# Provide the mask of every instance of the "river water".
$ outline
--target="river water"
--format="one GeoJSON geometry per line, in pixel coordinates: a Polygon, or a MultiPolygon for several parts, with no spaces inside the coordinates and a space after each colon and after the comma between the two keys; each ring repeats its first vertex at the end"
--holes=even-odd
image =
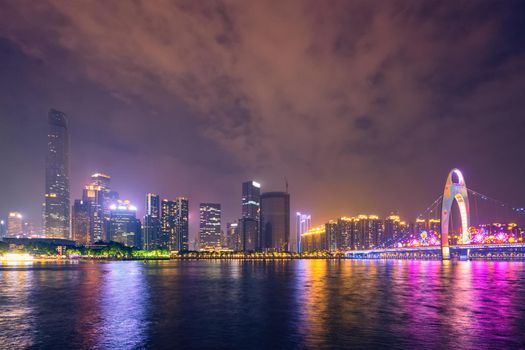
{"type": "Polygon", "coordinates": [[[352,260],[289,260],[259,261],[224,260],[192,260],[194,261],[32,263],[25,265],[0,265],[0,349],[143,349],[336,349],[512,349],[525,348],[525,262],[471,262],[352,260]]]}

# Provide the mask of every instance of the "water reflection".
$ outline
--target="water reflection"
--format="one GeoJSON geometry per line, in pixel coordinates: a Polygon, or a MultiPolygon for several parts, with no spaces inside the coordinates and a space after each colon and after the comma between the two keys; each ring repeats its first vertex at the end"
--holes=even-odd
{"type": "Polygon", "coordinates": [[[30,270],[28,271],[22,267],[28,264],[22,263],[21,265],[10,263],[10,269],[5,269],[6,264],[0,271],[0,348],[7,349],[27,348],[33,345],[33,325],[34,317],[29,300],[29,291],[31,290],[33,275],[30,270]]]}
{"type": "Polygon", "coordinates": [[[100,298],[101,320],[101,325],[95,332],[97,339],[97,344],[94,348],[115,349],[130,349],[143,347],[146,341],[146,331],[148,327],[147,308],[151,301],[149,292],[143,278],[143,262],[112,262],[104,266],[104,277],[102,281],[100,298]]]}
{"type": "Polygon", "coordinates": [[[80,349],[193,348],[263,349],[276,348],[388,348],[401,349],[446,348],[466,349],[479,348],[525,348],[525,264],[520,262],[361,261],[290,260],[286,261],[218,261],[110,262],[83,262],[76,264],[35,264],[28,266],[0,266],[0,348],[76,348],[80,349]]]}

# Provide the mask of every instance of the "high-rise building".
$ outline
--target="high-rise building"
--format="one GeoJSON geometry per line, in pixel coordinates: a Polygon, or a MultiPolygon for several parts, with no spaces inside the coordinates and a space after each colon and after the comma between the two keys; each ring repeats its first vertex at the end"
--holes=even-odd
{"type": "Polygon", "coordinates": [[[226,230],[225,235],[224,244],[227,248],[235,251],[239,251],[242,250],[242,249],[239,224],[236,222],[232,222],[234,223],[227,223],[226,226],[226,230]]]}
{"type": "Polygon", "coordinates": [[[399,216],[393,214],[389,216],[384,220],[384,233],[383,238],[381,243],[386,246],[393,244],[401,235],[401,220],[399,216]]]}
{"type": "Polygon", "coordinates": [[[311,215],[298,212],[296,214],[296,230],[295,247],[291,250],[297,252],[301,252],[301,236],[308,231],[309,231],[311,224],[311,215]]]}
{"type": "Polygon", "coordinates": [[[23,237],[23,217],[21,213],[17,212],[10,212],[8,216],[7,223],[7,236],[12,237],[23,237]]]}
{"type": "Polygon", "coordinates": [[[110,206],[110,219],[106,222],[108,237],[108,241],[118,242],[131,247],[141,247],[141,226],[140,221],[136,217],[137,208],[129,203],[127,200],[119,200],[117,203],[110,206]]]}
{"type": "Polygon", "coordinates": [[[104,192],[101,186],[94,183],[91,183],[84,186],[82,199],[83,205],[88,211],[90,236],[89,241],[92,243],[103,240],[107,237],[107,233],[105,231],[105,222],[109,217],[109,210],[107,215],[104,215],[104,207],[105,203],[104,192]]]}
{"type": "Polygon", "coordinates": [[[260,184],[255,181],[247,181],[242,184],[242,216],[239,222],[240,227],[241,245],[243,251],[253,251],[260,250],[260,184]]]}
{"type": "Polygon", "coordinates": [[[148,193],[146,196],[146,214],[144,215],[143,226],[143,245],[144,249],[148,250],[157,249],[162,247],[162,238],[161,231],[162,233],[161,220],[161,210],[160,199],[159,195],[148,193]]]}
{"type": "Polygon", "coordinates": [[[7,233],[6,221],[2,219],[0,221],[0,239],[3,239],[1,238],[6,237],[7,233]]]}
{"type": "Polygon", "coordinates": [[[199,235],[199,242],[200,250],[207,250],[205,251],[217,250],[221,248],[221,205],[217,203],[201,203],[199,207],[200,218],[199,235]]]}
{"type": "Polygon", "coordinates": [[[161,217],[162,235],[161,244],[164,248],[175,251],[187,251],[189,242],[189,202],[187,198],[179,197],[172,201],[164,199],[161,204],[161,217]]]}
{"type": "Polygon", "coordinates": [[[378,216],[374,215],[360,215],[354,220],[355,230],[355,238],[356,236],[355,244],[353,244],[352,249],[368,249],[372,248],[379,247],[382,240],[383,232],[383,223],[378,216]]]}
{"type": "Polygon", "coordinates": [[[48,137],[48,142],[45,171],[45,235],[49,238],[64,238],[66,239],[70,237],[70,198],[69,175],[69,135],[66,115],[62,112],[52,109],[48,113],[49,130],[48,137]]]}
{"type": "Polygon", "coordinates": [[[338,225],[337,221],[333,220],[330,220],[329,222],[325,224],[325,230],[327,242],[328,250],[331,251],[337,251],[338,249],[337,243],[338,225]]]}
{"type": "Polygon", "coordinates": [[[72,239],[79,244],[85,245],[89,245],[94,243],[92,234],[91,225],[90,215],[91,209],[91,203],[83,200],[75,200],[73,207],[72,214],[72,239]]]}
{"type": "Polygon", "coordinates": [[[324,226],[315,227],[310,229],[306,232],[302,234],[302,252],[310,252],[327,251],[329,250],[328,243],[329,241],[327,235],[326,229],[326,225],[324,226]]]}
{"type": "Polygon", "coordinates": [[[262,194],[260,197],[261,219],[261,236],[261,249],[264,251],[276,251],[278,252],[289,251],[290,233],[290,197],[288,193],[284,192],[268,192],[262,194]]]}
{"type": "Polygon", "coordinates": [[[176,244],[176,251],[189,251],[189,200],[184,197],[177,197],[176,200],[178,209],[177,214],[176,237],[177,237],[176,244]]]}

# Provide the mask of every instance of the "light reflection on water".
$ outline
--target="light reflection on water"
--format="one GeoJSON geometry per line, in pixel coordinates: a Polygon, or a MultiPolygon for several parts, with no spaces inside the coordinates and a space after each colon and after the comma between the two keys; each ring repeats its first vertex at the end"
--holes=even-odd
{"type": "Polygon", "coordinates": [[[0,265],[0,348],[16,349],[21,348],[129,349],[150,348],[316,348],[396,348],[400,349],[443,348],[472,349],[487,348],[524,348],[525,341],[525,263],[518,262],[366,261],[335,261],[313,260],[277,261],[217,261],[106,262],[52,263],[15,266],[0,265]]]}

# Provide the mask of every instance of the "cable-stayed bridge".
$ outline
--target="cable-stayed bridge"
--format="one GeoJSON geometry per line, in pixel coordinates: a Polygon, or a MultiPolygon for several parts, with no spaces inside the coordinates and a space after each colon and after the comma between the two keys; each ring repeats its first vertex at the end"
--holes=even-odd
{"type": "Polygon", "coordinates": [[[479,256],[492,253],[513,256],[525,257],[525,248],[524,235],[517,223],[525,222],[525,211],[523,207],[514,207],[468,188],[462,173],[457,169],[452,169],[448,175],[443,193],[437,198],[419,216],[417,222],[426,223],[427,230],[415,233],[405,233],[388,241],[381,248],[365,250],[355,250],[346,252],[347,257],[364,258],[428,257],[435,258],[440,257],[444,260],[448,260],[453,256],[467,258],[471,256],[479,256]],[[434,223],[433,228],[427,223],[434,223]]]}

